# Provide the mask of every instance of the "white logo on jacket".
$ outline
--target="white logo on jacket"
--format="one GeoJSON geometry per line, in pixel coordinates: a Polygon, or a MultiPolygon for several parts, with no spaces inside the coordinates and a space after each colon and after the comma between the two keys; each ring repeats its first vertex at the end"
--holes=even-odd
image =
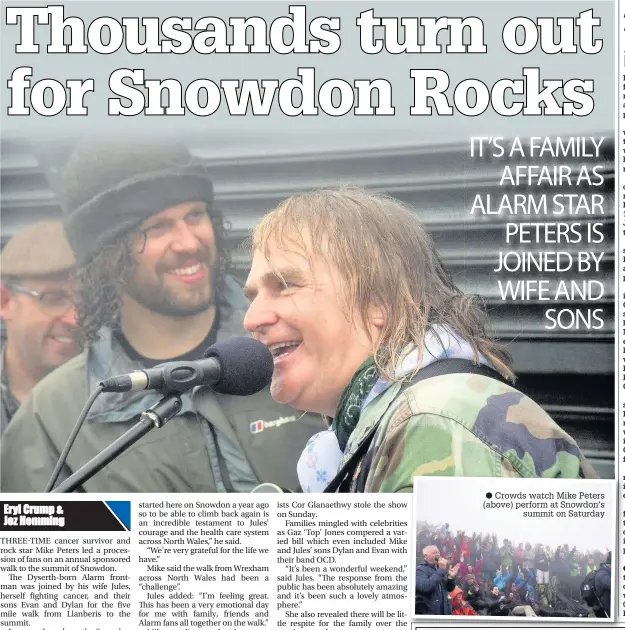
{"type": "Polygon", "coordinates": [[[298,418],[295,416],[290,416],[286,417],[281,417],[277,419],[272,421],[268,421],[260,420],[250,423],[250,432],[254,434],[259,433],[266,429],[278,427],[284,424],[295,422],[298,418]]]}

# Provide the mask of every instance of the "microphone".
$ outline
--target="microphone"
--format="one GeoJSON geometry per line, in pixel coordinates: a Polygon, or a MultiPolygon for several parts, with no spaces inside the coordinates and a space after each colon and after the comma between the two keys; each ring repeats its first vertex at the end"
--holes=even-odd
{"type": "Polygon", "coordinates": [[[106,379],[99,384],[104,392],[121,392],[143,390],[158,390],[168,393],[181,393],[198,386],[210,386],[218,393],[242,396],[250,395],[259,392],[270,383],[273,371],[273,358],[270,351],[260,342],[250,337],[240,337],[225,340],[217,343],[207,349],[203,359],[195,361],[177,361],[164,363],[153,368],[140,370],[106,379]]]}

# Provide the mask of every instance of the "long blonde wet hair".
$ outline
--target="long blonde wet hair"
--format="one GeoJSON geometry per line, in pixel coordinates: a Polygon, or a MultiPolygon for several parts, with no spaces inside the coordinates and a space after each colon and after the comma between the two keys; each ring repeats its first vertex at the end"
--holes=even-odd
{"type": "Polygon", "coordinates": [[[506,378],[514,380],[509,354],[487,332],[488,319],[481,298],[461,292],[444,269],[432,240],[409,207],[396,199],[354,187],[321,190],[291,196],[263,218],[255,228],[251,240],[251,250],[267,256],[269,241],[284,251],[294,250],[304,255],[312,266],[312,254],[322,252],[326,260],[341,275],[346,316],[353,322],[355,316],[366,323],[372,305],[384,312],[384,324],[372,351],[380,374],[392,379],[402,352],[408,344],[414,344],[422,354],[426,331],[433,325],[442,326],[454,332],[470,344],[475,356],[481,353],[506,378]]]}

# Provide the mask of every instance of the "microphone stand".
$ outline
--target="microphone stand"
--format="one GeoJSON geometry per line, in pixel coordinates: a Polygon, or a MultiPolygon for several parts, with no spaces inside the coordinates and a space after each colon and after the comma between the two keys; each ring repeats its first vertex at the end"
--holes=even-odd
{"type": "Polygon", "coordinates": [[[100,453],[50,492],[57,493],[71,492],[81,485],[136,442],[143,436],[155,428],[161,428],[180,411],[182,404],[179,395],[170,394],[165,396],[155,405],[141,414],[139,422],[106,448],[100,453]]]}

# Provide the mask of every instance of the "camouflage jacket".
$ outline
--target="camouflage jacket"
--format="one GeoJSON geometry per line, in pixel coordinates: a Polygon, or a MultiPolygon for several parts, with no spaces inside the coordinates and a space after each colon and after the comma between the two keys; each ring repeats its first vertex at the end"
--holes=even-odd
{"type": "Polygon", "coordinates": [[[447,374],[428,379],[402,389],[401,383],[395,383],[364,409],[344,452],[344,464],[380,418],[380,423],[371,445],[356,470],[350,483],[350,490],[356,492],[411,492],[413,485],[413,477],[425,475],[478,477],[534,477],[597,478],[596,473],[582,455],[575,441],[554,422],[548,414],[531,399],[509,385],[481,375],[469,374],[447,374]]]}

